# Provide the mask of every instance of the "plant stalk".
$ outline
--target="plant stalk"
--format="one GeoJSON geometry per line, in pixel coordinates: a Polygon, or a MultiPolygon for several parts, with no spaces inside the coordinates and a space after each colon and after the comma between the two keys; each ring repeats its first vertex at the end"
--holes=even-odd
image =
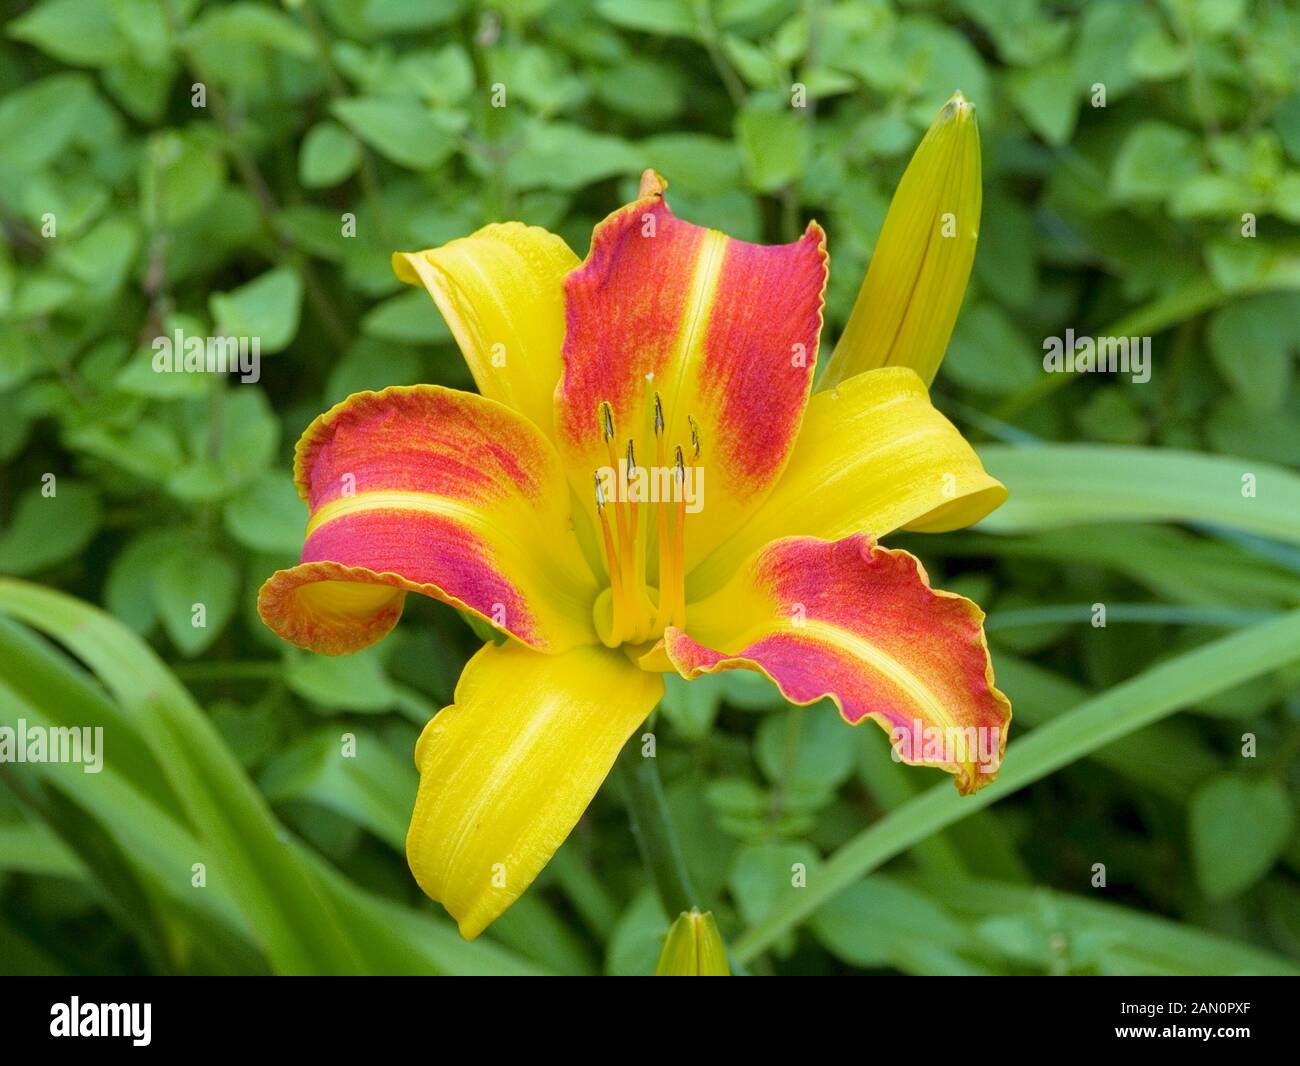
{"type": "Polygon", "coordinates": [[[616,771],[621,781],[629,815],[630,826],[644,864],[654,883],[661,902],[670,920],[698,904],[698,898],[692,884],[668,810],[655,758],[642,756],[640,736],[634,736],[624,748],[616,764],[616,771]]]}

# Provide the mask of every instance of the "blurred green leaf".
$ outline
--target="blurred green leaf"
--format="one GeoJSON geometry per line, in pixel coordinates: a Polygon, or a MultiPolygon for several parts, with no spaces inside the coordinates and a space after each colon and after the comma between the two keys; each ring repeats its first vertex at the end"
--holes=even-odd
{"type": "Polygon", "coordinates": [[[1290,801],[1280,782],[1239,774],[1224,774],[1203,785],[1192,798],[1190,806],[1190,833],[1198,878],[1204,892],[1212,899],[1224,899],[1237,895],[1258,881],[1274,863],[1290,838],[1294,818],[1290,801]]]}
{"type": "Polygon", "coordinates": [[[821,857],[812,846],[804,842],[793,843],[754,845],[744,848],[737,854],[728,879],[729,888],[742,917],[751,924],[760,920],[784,900],[800,893],[817,875],[821,857]]]}
{"type": "Polygon", "coordinates": [[[298,328],[302,297],[302,282],[292,269],[282,267],[268,272],[229,293],[213,293],[210,299],[210,310],[222,335],[230,337],[256,339],[263,355],[282,351],[291,342],[298,328]]]}
{"type": "Polygon", "coordinates": [[[965,879],[923,877],[914,882],[960,919],[979,922],[978,930],[992,949],[1031,963],[1049,972],[1064,972],[1071,969],[1115,975],[1162,975],[1297,974],[1297,966],[1287,960],[1192,926],[1137,912],[1111,903],[1082,898],[1044,888],[965,879]]]}
{"type": "Polygon", "coordinates": [[[146,224],[171,226],[190,219],[212,203],[224,181],[224,161],[217,148],[194,134],[167,131],[151,137],[141,165],[140,180],[140,199],[146,224]]]}
{"type": "Polygon", "coordinates": [[[67,479],[46,481],[52,495],[43,487],[29,488],[19,498],[7,526],[0,534],[0,572],[15,575],[33,574],[68,560],[83,550],[95,534],[101,519],[101,507],[98,493],[92,485],[67,479]]]}
{"type": "Polygon", "coordinates": [[[509,159],[505,173],[511,185],[519,189],[536,188],[571,190],[612,176],[640,174],[644,159],[630,144],[617,137],[591,132],[577,126],[555,122],[534,122],[528,128],[522,148],[509,159]]]}
{"type": "Polygon", "coordinates": [[[1121,200],[1141,201],[1160,200],[1176,191],[1181,183],[1193,175],[1197,166],[1195,138],[1187,131],[1167,123],[1150,120],[1135,127],[1116,156],[1111,177],[1111,192],[1121,200]]]}
{"type": "Polygon", "coordinates": [[[1068,59],[1060,58],[1028,68],[1012,72],[1008,76],[1008,86],[1013,99],[1028,125],[1050,144],[1060,145],[1068,141],[1073,131],[1080,105],[1079,94],[1071,76],[1072,64],[1068,59]]]}
{"type": "Polygon", "coordinates": [[[359,166],[361,159],[360,147],[356,138],[334,122],[324,121],[316,124],[308,132],[302,143],[299,159],[299,176],[304,186],[315,188],[333,186],[347,179],[359,166]]]}
{"type": "Polygon", "coordinates": [[[856,748],[844,731],[844,721],[829,701],[809,707],[792,709],[784,714],[766,717],[760,724],[755,740],[755,758],[768,780],[796,793],[811,797],[828,796],[851,776],[856,760],[856,748]]]}
{"type": "Polygon", "coordinates": [[[444,319],[427,293],[421,290],[411,290],[390,298],[371,309],[362,321],[362,328],[365,333],[378,338],[406,343],[440,343],[449,341],[451,336],[444,319]]]}
{"type": "Polygon", "coordinates": [[[618,26],[665,36],[690,36],[695,32],[696,22],[688,0],[596,0],[595,8],[601,16],[618,26]]]}
{"type": "MultiPolygon", "coordinates": [[[[944,909],[911,886],[882,875],[873,875],[850,887],[819,909],[811,918],[809,928],[823,945],[837,957],[861,967],[878,968],[893,965],[905,971],[920,972],[933,971],[936,949],[953,958],[971,943],[970,930],[952,918],[944,909]]],[[[969,964],[971,972],[978,972],[974,964],[969,964]]]]}
{"type": "Polygon", "coordinates": [[[419,778],[411,758],[399,758],[377,735],[367,731],[318,730],[280,753],[264,770],[258,782],[272,804],[288,800],[308,800],[331,809],[373,833],[404,855],[406,834],[419,778]]]}
{"type": "Polygon", "coordinates": [[[76,133],[94,92],[92,82],[82,73],[60,73],[50,75],[5,95],[0,101],[0,142],[6,146],[0,166],[5,170],[34,170],[60,155],[76,133]]]}
{"type": "Polygon", "coordinates": [[[32,43],[53,57],[77,65],[102,66],[125,57],[129,45],[119,27],[109,0],[41,0],[30,11],[8,23],[7,30],[9,36],[32,43]]]}
{"type": "Polygon", "coordinates": [[[1253,408],[1277,411],[1285,405],[1292,376],[1292,351],[1300,349],[1300,297],[1286,292],[1248,297],[1219,310],[1211,319],[1208,334],[1210,352],[1219,371],[1237,393],[1253,408]]]}
{"type": "Polygon", "coordinates": [[[808,164],[811,153],[811,138],[808,123],[799,115],[789,110],[760,110],[751,108],[741,112],[737,119],[737,137],[748,179],[752,186],[761,192],[773,192],[801,178],[808,164]]]}
{"type": "Polygon", "coordinates": [[[193,47],[215,44],[244,48],[258,46],[304,58],[310,58],[315,51],[310,34],[287,14],[270,6],[249,2],[236,2],[229,5],[207,9],[185,33],[185,42],[193,47]]]}
{"type": "Polygon", "coordinates": [[[242,544],[257,551],[294,554],[301,548],[306,524],[305,504],[299,498],[290,477],[267,473],[224,504],[223,515],[226,529],[242,544]]]}
{"type": "Polygon", "coordinates": [[[353,133],[387,158],[400,165],[416,170],[433,168],[447,159],[456,150],[455,132],[439,121],[431,111],[414,101],[394,98],[368,97],[335,100],[331,110],[353,133]]]}
{"type": "Polygon", "coordinates": [[[153,597],[158,616],[173,643],[189,658],[199,654],[220,636],[235,610],[238,576],[236,568],[226,557],[210,550],[174,550],[158,563],[153,571],[153,597]]]}
{"type": "Polygon", "coordinates": [[[376,647],[346,656],[295,655],[291,658],[285,676],[290,687],[301,696],[327,709],[374,713],[391,709],[397,703],[398,697],[385,672],[381,655],[376,647]]]}

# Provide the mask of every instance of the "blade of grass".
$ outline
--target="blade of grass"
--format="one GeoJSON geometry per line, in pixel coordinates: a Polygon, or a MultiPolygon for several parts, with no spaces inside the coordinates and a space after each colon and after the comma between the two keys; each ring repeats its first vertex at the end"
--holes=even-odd
{"type": "Polygon", "coordinates": [[[61,840],[42,823],[30,821],[0,824],[0,872],[15,872],[80,880],[86,876],[85,866],[61,840]]]}
{"type": "MultiPolygon", "coordinates": [[[[1177,721],[1155,722],[1089,754],[1088,758],[1134,783],[1141,790],[1158,795],[1173,803],[1184,806],[1194,787],[1223,768],[1221,758],[1201,740],[1199,733],[1177,721]]],[[[1083,703],[1091,693],[1085,687],[1030,661],[999,650],[995,655],[998,684],[1011,700],[1018,723],[1032,727],[1043,725],[1083,703]]]]}
{"type": "MultiPolygon", "coordinates": [[[[106,744],[139,735],[156,761],[145,776],[157,779],[160,766],[170,788],[167,808],[134,787],[134,781],[114,772],[115,757],[109,757],[92,790],[78,766],[45,763],[41,768],[60,777],[62,793],[96,813],[107,806],[122,815],[116,828],[130,854],[151,854],[166,883],[187,885],[193,857],[219,851],[226,861],[207,865],[248,872],[248,877],[211,878],[203,897],[215,901],[228,892],[231,916],[267,949],[267,931],[257,923],[267,921],[274,936],[268,958],[282,972],[313,968],[318,972],[535,974],[544,971],[487,941],[465,943],[449,923],[389,902],[357,887],[284,831],[211,722],[148,647],[108,615],[65,594],[23,582],[0,579],[0,609],[67,644],[93,670],[119,702],[107,707],[91,688],[78,708],[91,716],[65,724],[99,724],[96,713],[112,712],[108,723],[118,722],[106,744]],[[188,815],[189,829],[172,819],[176,813],[188,815]]],[[[18,626],[0,624],[0,678],[13,682],[15,667],[35,666],[57,692],[76,692],[76,686],[53,676],[59,662],[56,653],[25,655],[35,641],[18,626]],[[5,638],[18,639],[25,638],[4,657],[5,638]]],[[[25,704],[18,698],[0,701],[0,721],[12,707],[16,718],[25,704]]],[[[40,722],[41,712],[29,707],[27,718],[40,722]]]]}
{"type": "Polygon", "coordinates": [[[987,470],[1009,487],[1009,501],[976,527],[989,532],[1023,532],[1100,522],[1174,521],[1208,523],[1300,545],[1300,475],[1280,466],[1257,460],[1215,456],[1163,448],[1057,444],[1021,447],[989,445],[979,449],[987,470]],[[1253,495],[1242,494],[1253,484],[1253,495]],[[1251,474],[1254,483],[1242,480],[1251,474]]]}
{"type": "MultiPolygon", "coordinates": [[[[1194,607],[1161,604],[1135,603],[1128,604],[1106,602],[1106,624],[1127,623],[1202,626],[1218,628],[1235,628],[1278,617],[1281,612],[1264,610],[1194,607]]],[[[995,611],[985,620],[985,632],[1036,626],[1050,626],[1065,623],[1088,624],[1094,610],[1093,604],[1049,605],[995,611]]]]}
{"type": "Polygon", "coordinates": [[[348,934],[336,909],[323,897],[318,882],[305,869],[266,804],[212,724],[147,645],[106,614],[65,594],[23,582],[0,580],[0,609],[63,643],[93,670],[136,724],[136,733],[147,743],[203,842],[197,861],[205,862],[208,878],[225,878],[275,970],[287,973],[353,973],[366,971],[362,951],[348,934]]]}
{"type": "MultiPolygon", "coordinates": [[[[177,803],[165,807],[116,770],[113,758],[106,758],[102,772],[90,777],[79,766],[67,763],[26,764],[23,771],[50,785],[100,819],[141,873],[168,892],[172,913],[209,964],[200,964],[195,972],[245,973],[259,972],[252,946],[253,934],[233,895],[235,886],[213,879],[202,892],[190,887],[189,867],[204,845],[177,820],[177,803]]],[[[324,892],[347,918],[350,932],[365,945],[371,972],[382,974],[484,973],[525,975],[546,972],[483,938],[472,944],[465,942],[450,924],[364,892],[303,846],[298,855],[320,881],[324,892]]],[[[21,716],[34,726],[64,725],[77,720],[49,717],[6,684],[9,678],[0,670],[0,724],[13,725],[21,716]]],[[[11,622],[0,626],[0,650],[6,638],[21,633],[29,642],[36,639],[11,622]]],[[[94,724],[93,717],[76,724],[94,724]]]]}
{"type": "MultiPolygon", "coordinates": [[[[204,915],[204,921],[223,925],[226,940],[252,936],[226,885],[216,882],[200,893],[190,887],[189,869],[199,849],[190,829],[178,820],[177,804],[169,797],[161,800],[145,791],[140,781],[121,772],[116,759],[106,758],[100,773],[86,776],[80,765],[63,762],[29,763],[13,768],[15,778],[26,777],[56,789],[66,797],[90,809],[126,855],[159,884],[168,889],[173,906],[189,906],[204,915]]],[[[29,727],[51,728],[98,723],[94,717],[78,718],[59,704],[38,708],[27,695],[11,685],[13,677],[0,667],[0,724],[16,728],[19,719],[25,719],[29,727]]],[[[0,620],[0,660],[6,659],[16,634],[31,642],[39,639],[6,620],[0,620]]],[[[48,671],[33,659],[36,677],[43,678],[48,671]]],[[[80,669],[69,663],[68,669],[80,669]]]]}
{"type": "Polygon", "coordinates": [[[1172,526],[1138,525],[1087,526],[1050,530],[1026,536],[984,535],[968,532],[958,536],[928,536],[920,550],[949,556],[978,557],[989,555],[1013,559],[1040,559],[1066,564],[1089,564],[1120,572],[1164,599],[1191,606],[1290,607],[1300,605],[1300,578],[1233,545],[1213,541],[1172,526]]]}
{"type": "Polygon", "coordinates": [[[733,944],[735,955],[747,962],[796,926],[839,891],[936,832],[1046,776],[1052,772],[1188,705],[1300,658],[1300,610],[1276,620],[1260,623],[1158,664],[1133,679],[1089,700],[1009,746],[999,779],[973,796],[962,797],[948,784],[938,785],[888,814],[843,846],[824,864],[815,880],[785,900],[733,944]]]}

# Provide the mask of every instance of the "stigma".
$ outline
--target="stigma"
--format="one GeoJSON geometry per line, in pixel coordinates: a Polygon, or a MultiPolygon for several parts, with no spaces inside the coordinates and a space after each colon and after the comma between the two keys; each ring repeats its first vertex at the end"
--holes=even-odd
{"type": "Polygon", "coordinates": [[[685,624],[685,530],[687,519],[702,508],[703,479],[701,434],[696,419],[688,414],[689,442],[669,445],[665,434],[666,421],[661,396],[655,392],[650,422],[640,433],[630,432],[620,439],[611,403],[598,404],[597,422],[607,453],[608,465],[594,472],[595,504],[610,587],[597,600],[594,613],[597,631],[606,646],[639,645],[658,639],[667,627],[685,624]],[[651,456],[654,462],[646,467],[637,463],[638,454],[651,456]]]}

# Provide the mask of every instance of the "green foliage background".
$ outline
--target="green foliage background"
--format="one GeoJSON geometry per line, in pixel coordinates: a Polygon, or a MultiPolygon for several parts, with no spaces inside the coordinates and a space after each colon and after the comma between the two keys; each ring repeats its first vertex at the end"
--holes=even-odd
{"type": "Polygon", "coordinates": [[[44,0],[4,4],[0,48],[0,571],[38,584],[0,583],[0,723],[104,724],[108,766],[94,777],[74,767],[0,765],[0,972],[649,972],[667,924],[640,866],[612,783],[536,885],[480,942],[467,946],[411,882],[402,855],[418,727],[444,703],[477,639],[451,610],[413,598],[396,633],[371,652],[337,661],[297,653],[260,626],[252,604],[260,581],[297,557],[305,517],[289,479],[291,446],[310,418],[354,390],[411,382],[471,383],[429,297],[395,282],[388,259],[512,217],[556,229],[581,255],[595,221],[631,195],[644,166],[665,173],[676,213],[747,239],[788,240],[814,215],[830,233],[829,340],[843,327],[900,170],[940,103],[957,87],[978,105],[985,162],[984,216],[972,287],[933,394],[1012,490],[1012,502],[976,532],[891,540],[922,555],[935,581],[984,604],[999,681],[1017,710],[1002,782],[973,799],[957,798],[944,774],[892,764],[883,733],[844,728],[827,706],[791,711],[765,682],[739,674],[670,688],[656,728],[668,798],[695,882],[749,972],[1063,973],[1295,971],[1300,954],[1300,849],[1294,829],[1300,731],[1300,395],[1300,13],[1290,0],[892,0],[521,0],[480,7],[466,0],[350,0],[202,3],[197,0],[44,0]],[[261,382],[153,373],[151,340],[175,329],[262,337],[261,382]],[[1152,381],[1043,374],[1040,342],[1065,331],[1154,337],[1152,381]],[[806,85],[809,108],[790,108],[791,83],[806,85]],[[207,629],[190,627],[193,602],[208,604],[207,629]],[[343,732],[357,737],[358,758],[338,757],[343,732]],[[808,867],[808,888],[790,887],[793,863],[808,867]]]}

